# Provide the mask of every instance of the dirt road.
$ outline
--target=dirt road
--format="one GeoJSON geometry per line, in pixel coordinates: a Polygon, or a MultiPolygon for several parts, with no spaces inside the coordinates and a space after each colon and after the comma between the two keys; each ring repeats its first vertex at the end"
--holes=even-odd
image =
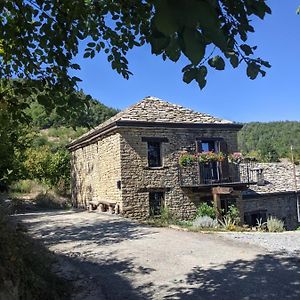
{"type": "Polygon", "coordinates": [[[58,260],[55,271],[74,283],[74,299],[118,299],[122,300],[127,299],[133,300],[138,299],[228,299],[300,299],[300,259],[295,256],[285,256],[269,253],[262,248],[228,239],[221,235],[186,232],[165,228],[156,228],[145,226],[114,216],[104,214],[71,211],[38,213],[19,215],[15,217],[27,224],[30,233],[36,238],[42,239],[48,248],[56,253],[58,260]]]}

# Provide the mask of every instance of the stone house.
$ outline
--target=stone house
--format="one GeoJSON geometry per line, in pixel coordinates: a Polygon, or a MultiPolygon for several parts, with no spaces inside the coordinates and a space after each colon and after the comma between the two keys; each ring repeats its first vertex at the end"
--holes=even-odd
{"type": "Polygon", "coordinates": [[[255,225],[256,219],[262,218],[264,222],[268,216],[274,216],[284,221],[285,225],[287,229],[294,229],[300,226],[300,165],[294,165],[290,162],[286,160],[278,163],[258,163],[253,166],[257,169],[263,170],[264,183],[259,185],[255,184],[251,185],[246,190],[242,192],[244,213],[246,224],[255,225]]]}
{"type": "Polygon", "coordinates": [[[148,97],[121,112],[69,144],[68,148],[71,153],[72,200],[75,207],[99,206],[103,210],[109,209],[130,218],[137,219],[145,219],[151,214],[159,214],[162,207],[166,207],[177,217],[181,219],[189,219],[194,217],[197,208],[202,201],[213,202],[217,211],[226,210],[231,203],[236,204],[240,211],[243,220],[245,206],[243,196],[247,197],[251,194],[246,192],[250,184],[255,184],[257,180],[257,169],[253,169],[250,164],[236,165],[229,163],[227,159],[208,164],[190,164],[184,167],[179,164],[180,157],[185,154],[200,153],[207,151],[227,154],[237,152],[237,132],[241,129],[242,125],[201,113],[152,97],[148,97]]]}

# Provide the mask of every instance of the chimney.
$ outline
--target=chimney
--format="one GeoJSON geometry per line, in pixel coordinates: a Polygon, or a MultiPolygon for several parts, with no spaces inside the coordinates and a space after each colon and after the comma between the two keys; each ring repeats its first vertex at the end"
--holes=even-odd
{"type": "Polygon", "coordinates": [[[256,173],[257,185],[260,186],[264,186],[265,184],[264,176],[263,172],[263,168],[255,168],[256,173]]]}

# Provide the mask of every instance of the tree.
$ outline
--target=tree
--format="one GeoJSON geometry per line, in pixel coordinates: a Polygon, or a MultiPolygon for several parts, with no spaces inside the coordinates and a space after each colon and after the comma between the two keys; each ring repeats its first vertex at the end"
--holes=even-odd
{"type": "Polygon", "coordinates": [[[265,76],[265,69],[270,67],[269,63],[253,56],[256,46],[247,45],[248,34],[255,31],[250,22],[251,17],[263,18],[272,11],[263,0],[132,0],[117,1],[109,0],[76,0],[72,1],[42,0],[11,1],[3,0],[0,4],[0,76],[4,90],[0,97],[2,101],[13,103],[15,108],[19,108],[16,93],[25,94],[27,98],[34,92],[38,94],[38,101],[50,110],[56,107],[61,115],[66,114],[69,107],[78,112],[86,102],[75,97],[74,89],[80,79],[69,74],[71,69],[77,70],[81,67],[71,61],[78,53],[80,40],[86,45],[84,54],[84,58],[94,58],[98,52],[103,51],[106,55],[111,67],[127,79],[131,74],[126,56],[129,50],[147,43],[151,45],[152,53],[177,62],[182,54],[191,62],[183,68],[183,79],[187,84],[194,80],[198,83],[201,89],[205,86],[208,67],[218,70],[224,70],[226,60],[236,69],[243,61],[247,66],[247,76],[254,80],[258,74],[265,76]],[[10,83],[9,78],[19,78],[26,79],[21,83],[17,81],[10,83]]]}

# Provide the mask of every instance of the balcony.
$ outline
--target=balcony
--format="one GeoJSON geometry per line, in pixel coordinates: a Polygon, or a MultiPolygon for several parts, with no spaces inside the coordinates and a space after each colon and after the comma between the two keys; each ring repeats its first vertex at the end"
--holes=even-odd
{"type": "Polygon", "coordinates": [[[201,163],[197,161],[192,162],[185,166],[179,166],[179,180],[181,187],[198,187],[223,186],[246,186],[251,184],[255,184],[257,180],[257,171],[252,161],[247,161],[239,164],[235,163],[231,163],[226,160],[220,162],[218,161],[206,163],[201,163]]]}

